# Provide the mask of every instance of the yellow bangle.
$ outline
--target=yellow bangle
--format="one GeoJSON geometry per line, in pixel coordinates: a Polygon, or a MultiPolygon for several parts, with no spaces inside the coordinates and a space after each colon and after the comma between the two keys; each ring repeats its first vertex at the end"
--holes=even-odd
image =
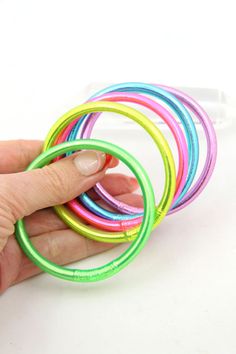
{"type": "MultiPolygon", "coordinates": [[[[47,150],[54,145],[55,140],[62,130],[75,119],[84,115],[95,112],[114,112],[125,116],[133,120],[142,126],[150,135],[153,139],[161,154],[163,160],[165,172],[165,184],[162,197],[159,203],[156,207],[154,228],[159,224],[169,210],[175,192],[176,182],[176,178],[174,160],[168,144],[166,140],[158,128],[142,113],[130,107],[119,103],[104,101],[100,101],[98,102],[89,102],[81,105],[71,110],[62,116],[51,128],[47,136],[44,144],[43,151],[47,150]]],[[[84,236],[97,241],[113,243],[125,242],[134,240],[137,236],[140,226],[134,228],[123,232],[110,232],[99,230],[90,226],[83,224],[77,216],[76,216],[64,206],[55,206],[54,209],[62,220],[75,231],[84,236]]]]}

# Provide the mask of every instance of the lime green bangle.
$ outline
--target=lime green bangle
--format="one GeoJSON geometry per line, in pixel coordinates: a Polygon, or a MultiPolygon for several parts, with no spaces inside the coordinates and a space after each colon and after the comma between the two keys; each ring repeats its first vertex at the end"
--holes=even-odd
{"type": "Polygon", "coordinates": [[[83,150],[83,149],[104,151],[106,153],[111,154],[127,164],[136,177],[140,185],[143,194],[144,206],[144,214],[142,223],[139,229],[138,236],[124,253],[114,260],[103,266],[87,270],[64,268],[48,260],[39,253],[32,244],[26,231],[23,219],[17,221],[16,226],[16,237],[22,249],[25,253],[38,267],[54,276],[67,280],[78,282],[91,282],[105,279],[114,275],[130,263],[138,254],[142,249],[147,241],[152,229],[155,215],[155,201],[154,194],[151,183],[145,171],[138,161],[127,152],[117,146],[107,142],[92,139],[90,140],[84,140],[67,142],[53,147],[40,155],[28,166],[27,171],[42,167],[50,162],[58,156],[73,151],[83,150]]]}
{"type": "MultiPolygon", "coordinates": [[[[114,112],[125,116],[133,120],[142,126],[150,135],[153,139],[161,154],[163,160],[165,172],[165,184],[163,194],[159,204],[156,208],[154,227],[158,225],[164,217],[169,209],[175,192],[176,182],[175,167],[172,153],[166,140],[159,129],[142,113],[130,107],[119,103],[104,101],[100,101],[98,102],[91,102],[83,104],[71,110],[65,114],[54,124],[49,132],[45,141],[43,150],[45,151],[51,147],[55,142],[58,135],[66,126],[79,117],[94,112],[114,112]]],[[[137,236],[140,226],[131,229],[124,232],[111,232],[99,230],[83,224],[78,217],[77,217],[64,206],[55,206],[55,210],[61,219],[69,226],[77,232],[86,237],[99,241],[112,243],[125,242],[134,240],[137,236]]]]}

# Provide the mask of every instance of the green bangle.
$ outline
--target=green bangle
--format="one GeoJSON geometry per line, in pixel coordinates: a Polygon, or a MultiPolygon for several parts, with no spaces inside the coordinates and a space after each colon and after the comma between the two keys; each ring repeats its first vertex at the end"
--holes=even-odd
{"type": "MultiPolygon", "coordinates": [[[[97,102],[89,102],[81,105],[71,110],[65,114],[53,125],[48,134],[44,144],[44,151],[50,148],[55,142],[58,135],[66,126],[79,117],[94,112],[114,112],[125,116],[133,120],[143,127],[150,135],[153,139],[161,154],[163,160],[165,172],[165,184],[163,194],[159,204],[156,208],[154,228],[159,224],[166,214],[169,209],[173,199],[175,191],[176,183],[175,167],[172,154],[168,144],[161,132],[152,121],[151,121],[143,114],[135,109],[119,103],[106,101],[99,101],[97,102]]],[[[77,232],[86,237],[102,242],[117,243],[131,241],[137,237],[139,226],[128,230],[124,232],[109,232],[93,228],[82,223],[81,220],[63,205],[53,207],[61,219],[69,226],[77,232]]]]}
{"type": "Polygon", "coordinates": [[[17,221],[16,226],[16,238],[19,243],[21,248],[30,259],[34,263],[44,271],[62,279],[78,282],[91,282],[105,279],[114,275],[130,263],[138,254],[142,249],[147,241],[151,232],[155,215],[155,201],[154,194],[150,180],[146,172],[139,162],[127,152],[119,147],[110,143],[98,140],[88,139],[90,140],[79,140],[68,142],[55,146],[44,152],[40,155],[28,166],[27,171],[42,167],[50,163],[56,157],[71,151],[76,151],[86,149],[103,151],[116,157],[127,164],[136,177],[140,185],[143,194],[144,206],[144,214],[142,223],[139,229],[137,238],[132,243],[128,249],[116,259],[100,267],[85,270],[65,268],[58,265],[48,260],[39,253],[32,244],[26,231],[23,219],[17,221]]]}

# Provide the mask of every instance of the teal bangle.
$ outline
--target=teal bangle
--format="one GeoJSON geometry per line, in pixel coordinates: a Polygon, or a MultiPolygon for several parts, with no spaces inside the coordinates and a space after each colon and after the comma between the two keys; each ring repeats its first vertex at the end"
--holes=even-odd
{"type": "Polygon", "coordinates": [[[23,219],[17,221],[15,228],[16,238],[20,246],[25,253],[31,260],[35,264],[44,271],[54,276],[67,280],[78,282],[92,282],[105,279],[114,275],[125,267],[137,256],[144,246],[148,239],[154,223],[155,213],[155,201],[154,194],[150,180],[146,172],[139,162],[131,155],[126,151],[115,145],[104,141],[91,139],[87,140],[77,140],[64,143],[53,147],[44,152],[40,155],[28,166],[27,171],[42,167],[50,163],[56,157],[72,151],[85,150],[96,150],[105,152],[114,156],[125,163],[129,167],[136,177],[140,185],[143,194],[144,208],[144,214],[142,223],[138,230],[138,235],[127,250],[117,258],[103,266],[91,269],[77,269],[65,268],[54,263],[48,260],[37,251],[33,245],[26,231],[23,219]]]}

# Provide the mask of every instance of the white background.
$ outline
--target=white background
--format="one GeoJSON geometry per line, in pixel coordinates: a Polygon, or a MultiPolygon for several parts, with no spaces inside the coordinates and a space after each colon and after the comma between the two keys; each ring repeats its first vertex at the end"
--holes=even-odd
{"type": "MultiPolygon", "coordinates": [[[[4,354],[108,353],[215,354],[236,354],[236,283],[236,231],[233,213],[235,209],[235,155],[235,123],[229,127],[217,129],[219,152],[216,170],[210,184],[198,200],[182,212],[165,219],[138,258],[126,269],[115,277],[99,284],[71,284],[43,275],[14,287],[0,297],[0,352],[4,354]]],[[[235,96],[236,70],[235,35],[236,31],[234,1],[139,1],[52,1],[0,0],[0,139],[23,138],[44,138],[49,128],[60,115],[81,102],[84,90],[92,82],[146,81],[181,86],[206,87],[217,88],[235,96]]],[[[136,140],[115,132],[110,132],[109,139],[134,151],[136,140]]],[[[105,262],[121,252],[122,247],[84,262],[83,266],[105,262]]],[[[145,158],[147,166],[155,152],[150,152],[145,158]]],[[[142,159],[143,150],[136,155],[142,159]]]]}

